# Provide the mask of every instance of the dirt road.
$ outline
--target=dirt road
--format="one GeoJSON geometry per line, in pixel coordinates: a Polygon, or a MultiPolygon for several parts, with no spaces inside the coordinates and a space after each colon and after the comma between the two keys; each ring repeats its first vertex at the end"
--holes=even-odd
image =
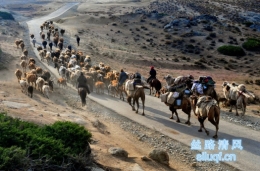
{"type": "MultiPolygon", "coordinates": [[[[177,124],[176,122],[169,119],[170,113],[167,106],[166,106],[158,99],[148,95],[146,96],[145,109],[146,116],[137,115],[133,112],[128,104],[117,99],[107,96],[102,96],[92,93],[89,98],[111,109],[118,113],[131,119],[137,122],[150,128],[155,129],[166,135],[183,143],[189,146],[193,139],[199,139],[204,146],[204,140],[209,140],[210,137],[206,136],[205,132],[201,133],[197,131],[199,128],[199,124],[196,118],[192,116],[191,120],[192,126],[187,126],[183,124],[187,117],[183,112],[179,111],[179,115],[181,119],[182,124],[177,124]],[[176,133],[171,133],[173,129],[176,133]]],[[[224,153],[236,154],[236,162],[230,162],[228,163],[242,170],[258,170],[258,162],[260,159],[260,146],[259,144],[260,140],[259,133],[260,132],[255,131],[221,120],[220,123],[219,136],[219,140],[225,139],[229,141],[229,146],[227,151],[221,151],[224,153]],[[236,139],[241,139],[242,141],[243,150],[231,150],[232,140],[236,139]]],[[[59,16],[63,12],[64,12],[75,5],[78,5],[75,3],[69,3],[57,11],[41,18],[35,19],[27,22],[29,28],[29,32],[35,34],[37,40],[40,40],[39,29],[39,25],[45,21],[59,16]]],[[[215,128],[207,121],[205,125],[209,129],[211,137],[214,134],[215,128]]],[[[218,153],[219,151],[217,147],[217,141],[215,141],[215,150],[208,151],[208,153],[218,153]]],[[[52,67],[48,67],[53,74],[58,77],[57,70],[52,67]]],[[[36,49],[33,50],[37,53],[36,49]]]]}

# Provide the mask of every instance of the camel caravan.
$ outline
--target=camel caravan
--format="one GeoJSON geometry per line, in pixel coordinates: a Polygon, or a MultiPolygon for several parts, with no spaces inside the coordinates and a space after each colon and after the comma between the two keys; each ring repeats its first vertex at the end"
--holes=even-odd
{"type": "MultiPolygon", "coordinates": [[[[142,115],[145,115],[145,89],[150,89],[149,95],[154,94],[155,97],[160,98],[163,103],[167,106],[172,113],[170,119],[174,119],[174,113],[177,118],[176,122],[180,122],[177,110],[180,109],[188,116],[186,124],[190,125],[191,111],[197,117],[200,124],[199,133],[204,130],[208,136],[209,132],[204,126],[204,122],[207,118],[217,128],[213,139],[218,137],[219,122],[220,116],[220,101],[230,105],[230,112],[232,112],[232,107],[236,106],[236,115],[238,115],[237,108],[242,107],[242,117],[245,114],[247,98],[255,96],[246,89],[245,85],[225,82],[222,84],[224,98],[219,98],[215,89],[215,82],[211,76],[202,76],[196,81],[192,75],[183,76],[179,76],[175,78],[170,75],[166,75],[163,79],[166,85],[163,86],[160,80],[156,76],[156,71],[152,65],[150,72],[150,76],[147,80],[139,73],[127,73],[122,68],[120,72],[101,62],[95,63],[89,55],[85,54],[81,51],[74,49],[70,45],[63,47],[65,30],[56,28],[52,21],[46,21],[40,27],[40,33],[43,45],[35,47],[35,38],[34,34],[29,35],[32,41],[32,45],[38,50],[40,58],[40,62],[45,62],[50,66],[56,68],[59,75],[57,81],[57,85],[61,88],[67,88],[67,82],[78,89],[78,93],[81,98],[82,106],[86,106],[86,99],[87,95],[95,91],[96,94],[103,95],[105,91],[112,97],[118,97],[124,101],[125,97],[132,110],[138,113],[139,107],[139,98],[142,102],[142,115]]],[[[24,49],[25,45],[22,39],[15,41],[16,47],[22,49],[21,64],[21,70],[17,69],[15,73],[23,92],[32,97],[33,87],[41,92],[45,97],[49,98],[49,92],[53,90],[54,81],[50,79],[51,75],[48,71],[43,71],[40,67],[36,65],[36,59],[28,57],[28,50],[24,49]]]]}

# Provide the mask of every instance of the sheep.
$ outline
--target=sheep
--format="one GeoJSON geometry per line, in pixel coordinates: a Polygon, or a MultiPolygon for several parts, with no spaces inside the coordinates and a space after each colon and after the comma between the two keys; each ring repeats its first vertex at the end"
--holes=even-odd
{"type": "Polygon", "coordinates": [[[18,84],[20,80],[21,80],[22,72],[22,71],[18,69],[15,71],[15,74],[18,80],[18,84]]]}
{"type": "Polygon", "coordinates": [[[45,26],[41,25],[40,26],[41,31],[43,31],[43,27],[45,26]]]}
{"type": "Polygon", "coordinates": [[[25,49],[24,48],[23,53],[27,58],[28,55],[28,51],[29,50],[25,49]]]}
{"type": "Polygon", "coordinates": [[[40,46],[37,46],[37,51],[39,51],[43,50],[42,46],[38,45],[40,46]]]}
{"type": "Polygon", "coordinates": [[[28,73],[37,75],[36,69],[33,69],[28,73]]]}
{"type": "Polygon", "coordinates": [[[54,88],[53,84],[54,86],[54,81],[50,80],[49,79],[48,84],[49,86],[51,91],[53,92],[53,86],[54,88]]]}
{"type": "Polygon", "coordinates": [[[53,39],[53,42],[56,47],[57,47],[58,41],[59,41],[59,37],[57,36],[56,35],[53,39]]]}
{"type": "Polygon", "coordinates": [[[28,86],[27,91],[28,97],[30,94],[31,99],[33,96],[33,87],[32,86],[28,86]]]}
{"type": "Polygon", "coordinates": [[[36,63],[35,59],[31,58],[30,58],[28,62],[29,65],[31,63],[36,64],[36,63]]]}
{"type": "Polygon", "coordinates": [[[65,29],[61,29],[60,31],[62,37],[65,32],[65,29]]]}
{"type": "Polygon", "coordinates": [[[44,61],[44,57],[46,56],[46,50],[40,50],[39,53],[40,58],[41,56],[41,61],[44,61]]]}
{"type": "Polygon", "coordinates": [[[24,55],[23,55],[19,58],[22,60],[27,60],[27,57],[24,55]]]}
{"type": "Polygon", "coordinates": [[[61,37],[60,39],[59,37],[59,42],[63,43],[64,41],[65,40],[61,37]]]}
{"type": "Polygon", "coordinates": [[[45,79],[45,81],[49,81],[49,80],[51,76],[49,72],[47,71],[43,71],[42,77],[46,78],[45,79]]]}
{"type": "Polygon", "coordinates": [[[49,85],[43,85],[42,89],[44,96],[46,96],[49,100],[49,95],[50,89],[49,85]]]}
{"type": "Polygon", "coordinates": [[[118,81],[117,80],[113,80],[113,82],[112,80],[108,86],[108,94],[110,94],[111,93],[113,97],[118,96],[118,81]]]}
{"type": "Polygon", "coordinates": [[[49,64],[51,60],[51,53],[48,51],[46,54],[45,58],[48,65],[49,65],[49,64]]]}
{"type": "Polygon", "coordinates": [[[43,71],[42,68],[38,67],[36,67],[36,71],[37,75],[41,75],[43,71]]]}
{"type": "Polygon", "coordinates": [[[35,69],[36,69],[36,68],[35,64],[31,62],[32,63],[29,63],[28,67],[30,70],[35,69]]]}
{"type": "Polygon", "coordinates": [[[29,89],[27,89],[28,85],[28,84],[26,80],[21,79],[19,82],[21,87],[21,91],[26,94],[28,94],[27,90],[29,89]]]}
{"type": "Polygon", "coordinates": [[[35,74],[31,74],[30,73],[26,74],[26,79],[28,84],[30,85],[31,82],[33,86],[33,82],[35,85],[35,89],[36,87],[36,82],[37,76],[35,74]]]}
{"type": "Polygon", "coordinates": [[[98,80],[95,84],[96,92],[97,94],[101,93],[104,94],[104,92],[105,84],[103,82],[99,81],[98,80]]]}
{"type": "Polygon", "coordinates": [[[21,47],[22,51],[24,51],[24,48],[25,46],[23,42],[18,45],[21,47]]]}
{"type": "Polygon", "coordinates": [[[59,75],[60,75],[63,77],[61,78],[65,78],[66,68],[67,67],[61,66],[60,65],[59,71],[59,75]]]}
{"type": "Polygon", "coordinates": [[[27,64],[25,60],[22,60],[20,64],[22,68],[24,73],[26,72],[26,70],[27,64]]]}
{"type": "Polygon", "coordinates": [[[68,86],[67,85],[66,80],[63,78],[59,78],[57,81],[57,82],[60,88],[60,84],[61,85],[64,87],[68,86]]]}
{"type": "Polygon", "coordinates": [[[18,49],[20,44],[20,43],[24,42],[23,41],[21,38],[20,40],[16,40],[15,43],[17,47],[18,49]]]}
{"type": "Polygon", "coordinates": [[[42,87],[43,87],[45,80],[43,78],[39,77],[38,77],[36,81],[36,83],[38,90],[39,90],[43,93],[42,87]]]}

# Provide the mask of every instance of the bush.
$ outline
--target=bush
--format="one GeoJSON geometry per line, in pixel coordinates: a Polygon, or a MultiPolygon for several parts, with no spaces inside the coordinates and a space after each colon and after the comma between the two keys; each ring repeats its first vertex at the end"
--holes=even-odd
{"type": "Polygon", "coordinates": [[[219,53],[220,52],[222,54],[230,56],[244,56],[245,54],[244,50],[240,47],[239,46],[225,45],[223,46],[222,46],[217,49],[219,53]]]}
{"type": "Polygon", "coordinates": [[[254,51],[259,50],[260,46],[260,40],[251,38],[248,38],[250,39],[246,39],[248,40],[242,44],[243,48],[244,48],[249,51],[254,51]]]}
{"type": "Polygon", "coordinates": [[[254,22],[247,21],[243,23],[246,27],[250,27],[253,23],[254,22]]]}
{"type": "Polygon", "coordinates": [[[9,13],[0,11],[0,18],[1,18],[5,20],[14,20],[14,17],[9,13]]]}
{"type": "Polygon", "coordinates": [[[0,132],[1,136],[0,141],[0,170],[16,170],[21,168],[22,164],[27,167],[34,165],[33,163],[37,161],[37,167],[41,168],[41,166],[44,166],[48,161],[48,165],[59,165],[70,162],[73,165],[68,165],[67,167],[72,167],[78,166],[82,167],[83,163],[80,164],[71,162],[75,156],[81,156],[81,157],[85,163],[91,161],[89,156],[91,151],[88,142],[91,137],[91,133],[86,130],[81,126],[75,123],[67,122],[56,122],[52,125],[45,126],[41,127],[35,124],[27,122],[22,121],[7,116],[3,114],[0,114],[0,132]],[[44,161],[40,158],[45,158],[45,161],[44,161]],[[42,164],[39,167],[39,162],[42,164]]]}

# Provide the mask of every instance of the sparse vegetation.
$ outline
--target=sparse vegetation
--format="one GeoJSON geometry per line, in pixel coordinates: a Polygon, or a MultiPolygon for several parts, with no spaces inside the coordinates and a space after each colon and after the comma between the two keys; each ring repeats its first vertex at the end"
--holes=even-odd
{"type": "Polygon", "coordinates": [[[238,46],[226,45],[224,45],[222,46],[217,49],[219,53],[220,52],[222,54],[230,56],[244,56],[245,54],[244,50],[240,47],[238,46]]]}
{"type": "Polygon", "coordinates": [[[249,51],[254,51],[259,50],[260,46],[260,40],[258,39],[251,38],[247,39],[247,41],[243,43],[242,47],[243,45],[243,49],[244,48],[249,51]]]}
{"type": "Polygon", "coordinates": [[[52,168],[59,167],[65,169],[65,170],[74,167],[78,170],[87,166],[92,162],[90,155],[91,150],[88,144],[92,135],[83,127],[75,123],[58,121],[51,125],[41,127],[35,124],[23,121],[10,117],[2,113],[0,115],[0,130],[1,134],[0,143],[0,170],[15,170],[23,168],[22,170],[28,170],[28,168],[52,168]],[[67,162],[68,166],[64,166],[67,162]]]}

